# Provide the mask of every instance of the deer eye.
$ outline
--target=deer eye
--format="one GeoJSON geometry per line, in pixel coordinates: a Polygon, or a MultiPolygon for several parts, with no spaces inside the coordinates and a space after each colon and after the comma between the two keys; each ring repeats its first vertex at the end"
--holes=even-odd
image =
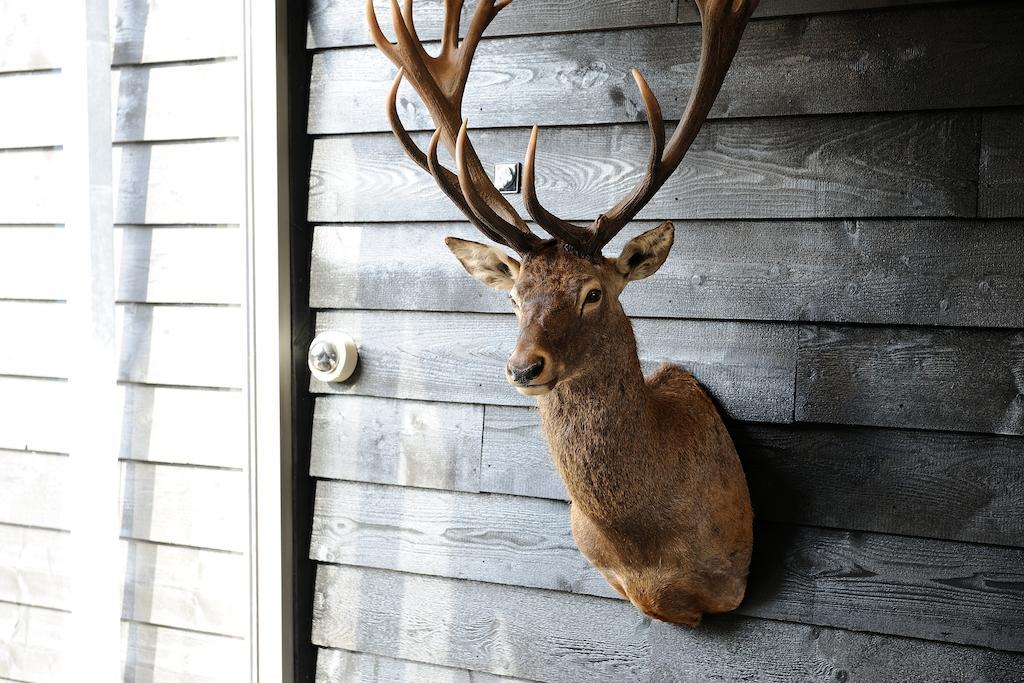
{"type": "Polygon", "coordinates": [[[596,303],[601,300],[602,294],[601,289],[591,289],[587,294],[585,298],[585,304],[589,304],[596,303]]]}

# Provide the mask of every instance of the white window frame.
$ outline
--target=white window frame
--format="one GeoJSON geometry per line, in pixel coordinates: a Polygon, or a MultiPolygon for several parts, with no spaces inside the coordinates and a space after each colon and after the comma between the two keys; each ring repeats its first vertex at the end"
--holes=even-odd
{"type": "Polygon", "coordinates": [[[244,75],[244,120],[242,142],[246,178],[243,232],[246,246],[246,327],[248,371],[250,522],[249,530],[251,606],[250,618],[251,680],[260,683],[294,680],[294,636],[292,604],[294,597],[293,546],[291,342],[289,218],[287,18],[286,0],[242,0],[244,7],[242,64],[244,75]]]}

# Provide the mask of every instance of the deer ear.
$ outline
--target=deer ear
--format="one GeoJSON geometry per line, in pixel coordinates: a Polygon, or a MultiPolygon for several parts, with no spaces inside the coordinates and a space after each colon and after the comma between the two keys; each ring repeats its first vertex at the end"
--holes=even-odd
{"type": "Polygon", "coordinates": [[[621,254],[616,261],[616,269],[629,281],[643,279],[655,273],[665,261],[671,249],[674,238],[674,225],[669,221],[630,240],[625,246],[621,254]]]}
{"type": "Polygon", "coordinates": [[[446,236],[445,243],[470,275],[484,284],[498,290],[510,290],[514,285],[520,270],[520,263],[496,247],[486,245],[471,241],[446,236]]]}

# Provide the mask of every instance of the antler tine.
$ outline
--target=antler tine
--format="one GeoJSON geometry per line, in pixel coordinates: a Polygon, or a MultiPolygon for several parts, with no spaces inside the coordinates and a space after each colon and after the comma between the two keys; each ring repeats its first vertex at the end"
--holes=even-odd
{"type": "Polygon", "coordinates": [[[646,113],[651,141],[651,146],[645,174],[637,184],[632,193],[594,222],[592,239],[589,249],[593,251],[599,251],[636,215],[663,184],[662,173],[663,154],[665,146],[665,131],[661,106],[640,71],[634,68],[631,73],[639,89],[646,113]]]}
{"type": "Polygon", "coordinates": [[[464,4],[464,0],[445,0],[445,4],[444,25],[442,35],[442,43],[441,50],[443,54],[447,54],[458,48],[459,30],[461,23],[461,14],[464,4]]]}
{"type": "Polygon", "coordinates": [[[591,252],[598,251],[644,207],[678,167],[707,117],[721,88],[747,22],[760,0],[695,0],[701,15],[702,45],[696,77],[682,118],[666,146],[660,110],[657,100],[638,71],[634,70],[633,74],[644,101],[653,138],[652,153],[647,172],[632,193],[598,219],[593,226],[594,235],[590,248],[591,252]],[[654,154],[659,139],[664,150],[654,154]]]}
{"type": "Polygon", "coordinates": [[[389,123],[402,148],[415,162],[434,176],[441,188],[485,235],[521,252],[539,241],[506,198],[495,188],[470,142],[461,115],[462,99],[475,50],[486,28],[494,18],[512,0],[479,0],[462,46],[458,44],[460,17],[465,0],[446,0],[442,52],[435,58],[427,54],[418,37],[413,17],[413,0],[404,0],[404,11],[400,8],[398,0],[390,0],[396,43],[391,43],[380,28],[372,0],[367,0],[366,8],[371,36],[377,45],[399,69],[388,98],[387,109],[389,123]],[[397,92],[403,77],[414,87],[434,120],[438,141],[443,141],[453,157],[457,157],[459,176],[455,175],[436,161],[436,148],[434,161],[418,147],[402,125],[397,109],[397,92]]]}
{"type": "Polygon", "coordinates": [[[534,125],[527,150],[523,173],[523,186],[522,191],[524,204],[528,212],[534,221],[554,237],[580,250],[588,244],[591,234],[588,228],[576,225],[559,218],[544,208],[537,197],[535,185],[535,176],[536,154],[539,130],[539,126],[534,125]]]}
{"type": "Polygon", "coordinates": [[[478,219],[467,203],[461,191],[459,180],[457,176],[439,162],[437,148],[442,133],[438,128],[431,138],[428,149],[427,158],[428,170],[444,193],[449,199],[455,203],[477,228],[481,230],[488,238],[496,242],[510,246],[505,238],[478,219]]]}
{"type": "Polygon", "coordinates": [[[471,180],[467,157],[467,150],[473,150],[468,138],[468,119],[464,119],[457,139],[455,158],[457,166],[457,176],[463,196],[475,215],[483,222],[502,235],[506,244],[521,254],[528,252],[540,240],[527,229],[523,231],[519,226],[512,224],[500,217],[490,205],[480,194],[477,187],[471,180]]]}
{"type": "Polygon", "coordinates": [[[397,96],[404,74],[404,68],[399,68],[398,73],[394,81],[388,96],[386,109],[389,125],[404,151],[422,168],[429,171],[428,158],[412,139],[402,123],[397,108],[397,96]]]}

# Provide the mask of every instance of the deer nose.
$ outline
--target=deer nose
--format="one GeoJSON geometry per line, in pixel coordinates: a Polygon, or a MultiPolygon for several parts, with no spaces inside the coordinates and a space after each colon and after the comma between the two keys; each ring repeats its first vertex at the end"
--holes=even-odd
{"type": "Polygon", "coordinates": [[[543,355],[529,357],[522,365],[516,362],[517,359],[511,359],[507,365],[506,370],[513,382],[520,385],[528,385],[534,380],[541,375],[545,366],[545,359],[543,355]]]}

